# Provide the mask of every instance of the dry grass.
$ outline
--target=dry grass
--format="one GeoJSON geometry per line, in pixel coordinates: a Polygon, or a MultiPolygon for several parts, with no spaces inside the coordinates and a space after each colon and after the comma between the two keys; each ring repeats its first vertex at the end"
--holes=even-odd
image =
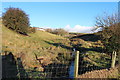
{"type": "Polygon", "coordinates": [[[102,78],[100,79],[104,78],[103,79],[107,78],[105,79],[110,78],[118,78],[118,67],[114,67],[116,68],[110,68],[110,70],[106,69],[99,70],[95,70],[90,72],[86,72],[86,73],[78,76],[78,78],[94,78],[92,79],[97,78],[102,78]]]}
{"type": "Polygon", "coordinates": [[[34,54],[38,54],[36,55],[44,57],[46,58],[46,56],[50,58],[51,59],[49,59],[43,63],[47,63],[48,61],[48,63],[52,60],[56,58],[56,57],[59,52],[66,53],[64,52],[68,52],[70,51],[66,49],[59,46],[60,47],[58,47],[54,45],[52,45],[48,43],[46,43],[46,41],[52,43],[58,43],[67,44],[69,47],[69,40],[60,36],[58,36],[53,34],[47,33],[49,32],[37,31],[36,33],[32,33],[28,35],[30,36],[26,36],[18,34],[17,33],[10,30],[3,26],[2,27],[2,40],[3,38],[2,44],[3,52],[6,51],[12,52],[15,57],[16,55],[16,59],[17,57],[21,57],[24,62],[26,65],[33,64],[33,65],[37,63],[35,63],[35,58],[34,54]],[[24,54],[24,56],[20,56],[22,55],[24,54]]]}

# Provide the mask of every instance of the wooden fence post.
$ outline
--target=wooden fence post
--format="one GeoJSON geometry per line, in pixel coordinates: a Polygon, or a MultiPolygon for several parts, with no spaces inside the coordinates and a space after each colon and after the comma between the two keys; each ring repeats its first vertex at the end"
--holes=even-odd
{"type": "Polygon", "coordinates": [[[118,63],[120,66],[120,50],[118,53],[118,63]]]}
{"type": "Polygon", "coordinates": [[[113,51],[112,56],[112,60],[111,67],[114,68],[115,67],[116,57],[116,51],[113,51]]]}
{"type": "Polygon", "coordinates": [[[79,62],[79,52],[78,50],[75,54],[75,58],[74,67],[74,77],[76,78],[78,76],[78,72],[79,62]]]}

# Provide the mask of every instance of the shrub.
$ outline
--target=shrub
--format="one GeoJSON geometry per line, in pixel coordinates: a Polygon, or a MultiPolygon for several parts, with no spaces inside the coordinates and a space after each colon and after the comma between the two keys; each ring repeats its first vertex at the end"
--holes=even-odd
{"type": "Polygon", "coordinates": [[[51,33],[53,32],[53,30],[49,28],[44,31],[51,33]]]}
{"type": "Polygon", "coordinates": [[[59,28],[61,29],[56,29],[51,33],[63,36],[64,35],[65,35],[69,33],[63,29],[59,28]]]}
{"type": "Polygon", "coordinates": [[[26,35],[28,31],[29,25],[29,20],[28,16],[25,12],[18,8],[14,8],[11,7],[6,9],[7,11],[3,14],[2,19],[3,19],[3,23],[6,27],[15,31],[21,34],[22,34],[26,35]]]}
{"type": "MultiPolygon", "coordinates": [[[[118,18],[119,16],[119,14],[111,14],[113,15],[108,15],[101,17],[97,17],[96,20],[96,24],[97,28],[101,28],[102,31],[100,33],[102,39],[103,45],[104,43],[105,49],[108,51],[106,52],[113,53],[111,54],[115,56],[114,52],[118,52],[117,53],[119,57],[119,61],[118,61],[120,65],[120,53],[119,55],[120,51],[120,22],[118,18]]],[[[115,66],[115,61],[117,60],[113,59],[112,58],[112,63],[113,61],[115,66]]]]}
{"type": "Polygon", "coordinates": [[[34,27],[30,27],[28,31],[30,32],[28,33],[35,33],[36,32],[36,28],[34,27]]]}

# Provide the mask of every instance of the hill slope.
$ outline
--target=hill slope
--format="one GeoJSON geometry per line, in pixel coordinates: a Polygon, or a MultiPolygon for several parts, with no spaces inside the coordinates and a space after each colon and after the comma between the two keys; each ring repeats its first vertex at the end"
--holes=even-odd
{"type": "Polygon", "coordinates": [[[17,33],[13,31],[6,28],[7,27],[2,26],[2,51],[3,49],[2,53],[8,52],[6,53],[8,54],[9,52],[13,52],[12,53],[16,58],[20,57],[26,66],[31,67],[31,66],[39,64],[36,60],[35,54],[38,56],[36,57],[41,57],[46,59],[47,60],[43,61],[44,64],[48,64],[52,62],[52,60],[56,60],[56,58],[58,55],[58,53],[69,53],[70,51],[70,50],[66,48],[71,46],[69,44],[70,41],[68,39],[64,38],[63,37],[48,33],[49,32],[37,31],[35,32],[37,33],[32,33],[28,35],[30,36],[25,36],[17,33]]]}

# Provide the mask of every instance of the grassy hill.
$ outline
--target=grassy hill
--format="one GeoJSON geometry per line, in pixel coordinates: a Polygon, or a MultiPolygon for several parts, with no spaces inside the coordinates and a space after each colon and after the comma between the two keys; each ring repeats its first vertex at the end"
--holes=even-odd
{"type": "Polygon", "coordinates": [[[39,65],[36,60],[35,55],[35,54],[39,57],[45,58],[44,64],[48,64],[55,60],[57,60],[56,58],[58,55],[58,53],[62,53],[66,54],[70,52],[69,48],[72,47],[69,44],[69,39],[64,38],[60,36],[55,35],[47,32],[40,31],[36,31],[36,33],[32,33],[28,35],[30,36],[25,36],[17,33],[3,26],[2,27],[2,47],[3,53],[7,52],[9,52],[7,53],[12,52],[12,53],[16,58],[20,57],[24,63],[25,66],[26,64],[26,67],[33,67],[31,66],[35,67],[32,65],[37,65],[37,64],[39,65]]]}
{"type": "MultiPolygon", "coordinates": [[[[64,75],[64,76],[68,75],[67,69],[68,69],[71,59],[71,54],[72,47],[73,47],[80,51],[81,55],[80,53],[79,68],[84,70],[80,71],[79,70],[79,74],[82,74],[86,72],[87,71],[91,71],[93,70],[106,68],[110,67],[110,57],[108,54],[104,54],[103,48],[104,48],[103,44],[102,44],[100,39],[98,35],[94,34],[72,33],[69,35],[67,35],[71,37],[67,38],[46,32],[37,30],[36,33],[32,33],[28,34],[30,36],[25,36],[17,33],[9,29],[4,26],[2,26],[2,56],[9,56],[10,53],[12,53],[14,57],[15,61],[21,60],[21,63],[24,70],[20,70],[22,75],[26,72],[29,73],[29,77],[36,78],[36,77],[40,77],[39,75],[45,74],[43,76],[46,74],[46,75],[50,75],[49,72],[50,74],[49,70],[52,70],[53,73],[52,76],[59,76],[59,77],[64,75]],[[37,54],[37,58],[41,59],[43,59],[42,60],[41,64],[38,59],[37,60],[36,57],[37,54]],[[35,69],[37,68],[37,71],[35,72],[32,71],[35,69]],[[47,71],[48,69],[48,73],[47,74],[43,71],[47,71]],[[57,67],[59,71],[58,71],[55,73],[57,67]],[[63,74],[62,72],[66,72],[65,71],[67,72],[63,74]],[[45,67],[47,66],[48,68],[45,67]],[[62,68],[59,67],[61,66],[62,68]],[[26,70],[31,70],[29,71],[26,70]],[[44,65],[44,69],[43,67],[44,65]],[[41,72],[43,73],[40,73],[41,72]]],[[[3,59],[3,64],[7,63],[8,67],[6,67],[7,71],[6,73],[9,73],[10,76],[11,74],[8,68],[10,66],[16,67],[16,63],[15,65],[11,65],[10,61],[11,60],[7,58],[8,60],[9,61],[5,62],[6,60],[3,59]]],[[[11,76],[15,76],[17,74],[15,73],[16,74],[11,76]]],[[[18,67],[19,67],[19,64],[17,64],[18,67]]],[[[20,67],[21,69],[21,66],[20,67]]]]}

